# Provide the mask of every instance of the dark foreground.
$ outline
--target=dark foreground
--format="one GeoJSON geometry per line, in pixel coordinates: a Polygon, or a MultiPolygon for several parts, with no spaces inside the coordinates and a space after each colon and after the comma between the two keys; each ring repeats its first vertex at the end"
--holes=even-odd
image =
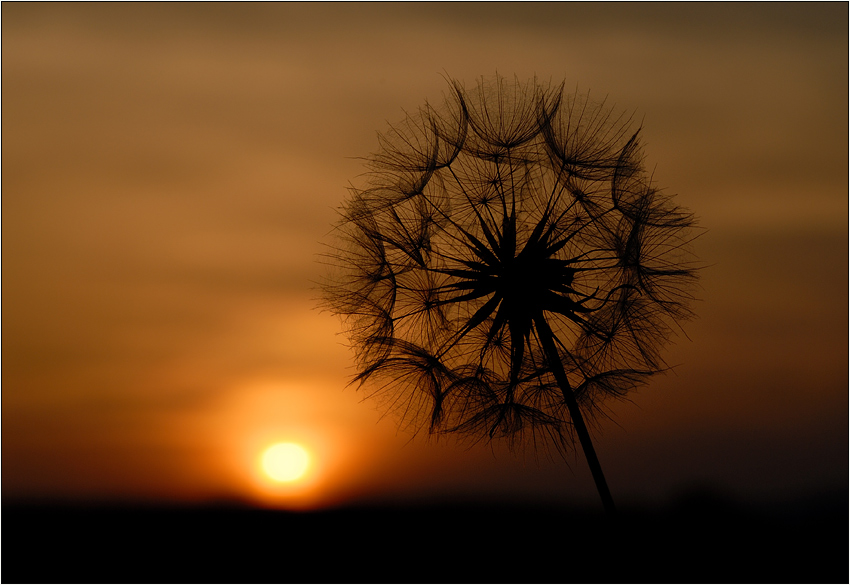
{"type": "Polygon", "coordinates": [[[663,510],[623,510],[616,522],[594,512],[515,506],[445,506],[347,509],[314,513],[292,513],[254,510],[232,506],[179,508],[131,506],[55,506],[2,503],[2,583],[46,582],[243,583],[270,582],[389,582],[590,583],[693,582],[848,583],[848,510],[846,494],[834,496],[756,512],[709,499],[682,502],[663,510]]]}

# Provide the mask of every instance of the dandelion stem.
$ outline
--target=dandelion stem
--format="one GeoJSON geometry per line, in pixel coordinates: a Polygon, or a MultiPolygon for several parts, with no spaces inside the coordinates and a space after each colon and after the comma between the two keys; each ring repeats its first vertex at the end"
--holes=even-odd
{"type": "Polygon", "coordinates": [[[616,509],[587,428],[563,367],[554,339],[554,335],[541,311],[534,320],[539,340],[549,362],[552,371],[561,390],[573,424],[583,450],[605,510],[609,514],[616,514],[616,509]]]}

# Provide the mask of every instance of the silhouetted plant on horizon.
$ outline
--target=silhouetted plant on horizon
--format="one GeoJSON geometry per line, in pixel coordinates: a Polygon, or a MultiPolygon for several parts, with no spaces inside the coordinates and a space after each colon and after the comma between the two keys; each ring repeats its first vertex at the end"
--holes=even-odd
{"type": "Polygon", "coordinates": [[[324,288],[324,305],[342,318],[357,359],[356,383],[364,384],[405,422],[433,433],[459,433],[477,438],[544,442],[566,455],[578,437],[606,510],[615,509],[585,422],[600,413],[604,398],[621,398],[665,367],[659,353],[679,321],[688,318],[695,267],[686,245],[692,240],[693,217],[656,188],[644,168],[638,132],[629,118],[577,94],[565,94],[563,85],[512,82],[497,76],[468,90],[455,80],[441,110],[426,105],[379,137],[381,151],[370,158],[367,185],[352,189],[336,229],[337,241],[328,257],[334,270],[324,288]]]}

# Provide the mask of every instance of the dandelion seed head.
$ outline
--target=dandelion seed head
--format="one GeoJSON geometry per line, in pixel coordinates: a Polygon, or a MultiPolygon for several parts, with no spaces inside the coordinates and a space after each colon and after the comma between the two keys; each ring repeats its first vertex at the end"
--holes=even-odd
{"type": "Polygon", "coordinates": [[[436,434],[453,432],[479,440],[505,438],[513,443],[545,443],[564,453],[572,447],[572,423],[563,395],[568,390],[587,415],[599,414],[607,399],[621,399],[665,367],[661,354],[679,323],[689,317],[696,268],[689,247],[695,224],[692,216],[655,187],[644,166],[639,134],[631,118],[582,95],[564,93],[564,86],[494,77],[468,89],[454,80],[441,108],[427,104],[381,135],[365,184],[352,190],[341,212],[328,262],[332,269],[324,286],[324,305],[341,317],[356,357],[356,380],[407,426],[436,434]],[[543,333],[554,339],[557,356],[540,345],[543,333]],[[568,388],[556,381],[556,370],[564,372],[568,388]]]}

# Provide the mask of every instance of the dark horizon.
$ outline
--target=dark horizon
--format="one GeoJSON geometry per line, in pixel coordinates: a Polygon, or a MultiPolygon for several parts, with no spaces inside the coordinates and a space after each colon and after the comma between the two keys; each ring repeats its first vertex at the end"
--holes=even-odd
{"type": "Polygon", "coordinates": [[[645,509],[621,506],[617,519],[595,509],[500,503],[433,503],[347,506],[328,510],[291,512],[234,505],[17,505],[4,502],[3,578],[5,582],[387,582],[399,583],[480,582],[607,582],[654,583],[723,582],[821,583],[844,582],[847,578],[846,492],[770,510],[749,510],[715,494],[691,494],[664,508],[645,509]]]}

